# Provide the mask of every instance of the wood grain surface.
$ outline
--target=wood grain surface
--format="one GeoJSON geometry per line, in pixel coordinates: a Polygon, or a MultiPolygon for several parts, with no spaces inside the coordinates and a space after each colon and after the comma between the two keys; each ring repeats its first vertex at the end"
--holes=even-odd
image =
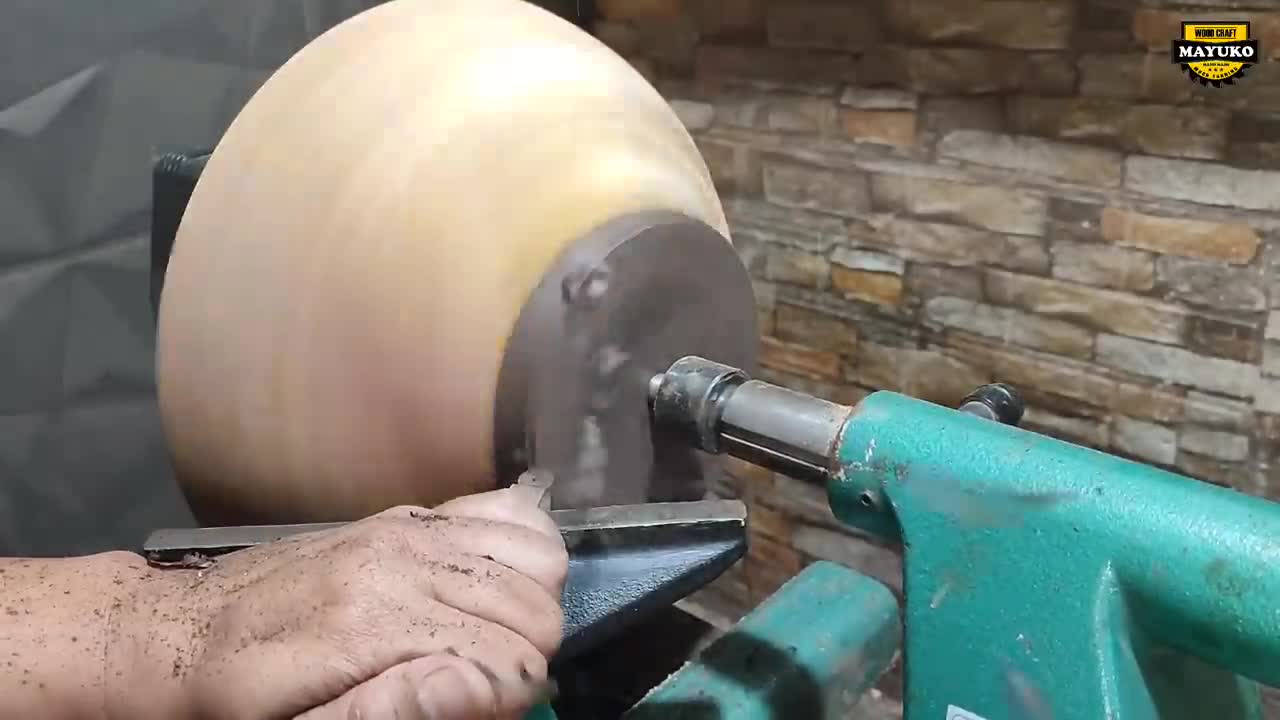
{"type": "Polygon", "coordinates": [[[654,89],[618,56],[572,24],[521,0],[399,0],[360,14],[313,41],[270,78],[233,123],[210,161],[180,227],[160,308],[157,385],[165,429],[182,483],[204,522],[349,520],[400,503],[430,504],[493,486],[493,406],[503,349],[523,302],[559,252],[587,230],[623,213],[648,209],[675,209],[729,233],[705,164],[677,117],[654,89]]]}

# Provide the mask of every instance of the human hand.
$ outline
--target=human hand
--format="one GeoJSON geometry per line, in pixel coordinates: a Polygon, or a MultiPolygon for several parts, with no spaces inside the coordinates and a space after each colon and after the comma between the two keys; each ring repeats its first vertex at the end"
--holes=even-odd
{"type": "Polygon", "coordinates": [[[567,569],[567,553],[553,520],[536,506],[539,491],[518,487],[462,498],[430,510],[402,506],[332,531],[309,534],[223,556],[206,571],[151,570],[129,604],[120,607],[107,672],[125,675],[109,679],[109,709],[123,717],[298,718],[302,720],[414,718],[516,718],[541,698],[546,684],[547,662],[560,643],[562,616],[559,599],[567,569]]]}

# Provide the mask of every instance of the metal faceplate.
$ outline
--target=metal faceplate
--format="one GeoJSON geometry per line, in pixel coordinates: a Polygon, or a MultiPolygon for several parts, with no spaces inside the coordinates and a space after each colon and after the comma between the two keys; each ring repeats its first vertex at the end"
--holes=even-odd
{"type": "Polygon", "coordinates": [[[757,366],[758,338],[751,278],[731,244],[716,229],[680,214],[656,211],[623,216],[603,225],[573,243],[554,264],[521,310],[499,374],[495,413],[495,464],[502,484],[510,483],[529,466],[550,471],[556,479],[552,492],[554,507],[581,507],[697,499],[703,494],[706,456],[651,429],[648,400],[648,381],[682,356],[697,355],[751,371],[757,366]]]}

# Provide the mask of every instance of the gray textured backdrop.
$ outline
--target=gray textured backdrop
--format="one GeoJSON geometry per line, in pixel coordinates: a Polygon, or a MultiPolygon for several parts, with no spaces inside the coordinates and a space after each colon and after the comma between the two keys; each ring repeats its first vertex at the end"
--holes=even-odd
{"type": "MultiPolygon", "coordinates": [[[[149,228],[151,160],[162,151],[210,148],[265,77],[312,38],[380,0],[9,0],[0,5],[0,555],[57,555],[136,547],[150,529],[193,522],[171,474],[155,408],[153,367],[154,325],[149,300],[149,228]]],[[[582,21],[591,5],[580,0],[537,0],[566,18],[582,21]]]]}
{"type": "Polygon", "coordinates": [[[151,527],[192,522],[171,475],[155,409],[153,371],[153,318],[148,299],[148,244],[151,159],[159,150],[211,146],[258,85],[305,42],[377,0],[11,0],[0,6],[0,554],[58,555],[137,545],[151,527]]]}

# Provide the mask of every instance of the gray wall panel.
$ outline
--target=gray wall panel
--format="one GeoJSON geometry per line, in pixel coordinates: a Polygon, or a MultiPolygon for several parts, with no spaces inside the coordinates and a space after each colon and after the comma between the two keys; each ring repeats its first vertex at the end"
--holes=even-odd
{"type": "Polygon", "coordinates": [[[373,0],[21,0],[0,6],[0,555],[57,555],[136,546],[151,527],[191,523],[190,515],[173,481],[155,407],[153,367],[153,321],[148,299],[148,237],[151,159],[161,151],[213,145],[243,104],[269,73],[306,42],[346,17],[377,3],[373,0]]]}

